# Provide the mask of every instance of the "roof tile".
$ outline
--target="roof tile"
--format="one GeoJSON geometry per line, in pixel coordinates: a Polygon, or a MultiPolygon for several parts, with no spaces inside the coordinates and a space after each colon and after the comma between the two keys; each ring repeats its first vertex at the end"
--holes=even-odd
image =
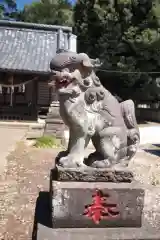
{"type": "MultiPolygon", "coordinates": [[[[21,71],[46,72],[50,72],[49,65],[50,61],[56,53],[57,47],[57,31],[47,29],[43,30],[39,29],[30,29],[14,27],[8,27],[0,25],[0,68],[6,70],[21,71]]],[[[67,35],[66,33],[63,34],[67,35]]]]}

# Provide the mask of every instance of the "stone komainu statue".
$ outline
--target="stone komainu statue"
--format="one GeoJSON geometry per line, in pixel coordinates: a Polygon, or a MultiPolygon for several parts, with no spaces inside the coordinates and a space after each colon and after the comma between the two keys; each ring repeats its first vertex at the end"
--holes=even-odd
{"type": "Polygon", "coordinates": [[[140,136],[135,115],[135,107],[133,101],[129,100],[119,103],[111,93],[103,87],[99,79],[95,74],[93,62],[85,53],[74,53],[65,51],[57,54],[51,62],[50,66],[53,78],[49,85],[55,84],[58,92],[60,105],[60,114],[64,122],[69,128],[69,139],[68,148],[65,152],[61,153],[58,162],[58,164],[64,167],[80,167],[86,165],[97,168],[105,168],[127,164],[129,160],[133,157],[137,150],[140,140],[140,136]],[[85,149],[91,139],[95,148],[95,152],[90,154],[88,158],[84,161],[84,157],[85,149]]]}

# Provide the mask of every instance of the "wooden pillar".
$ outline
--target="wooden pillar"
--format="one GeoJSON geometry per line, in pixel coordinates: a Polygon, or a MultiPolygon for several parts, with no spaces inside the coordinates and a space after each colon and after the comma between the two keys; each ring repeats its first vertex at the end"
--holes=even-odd
{"type": "Polygon", "coordinates": [[[32,85],[32,110],[31,114],[35,121],[35,117],[37,120],[37,116],[38,110],[37,112],[38,108],[37,110],[37,104],[38,90],[38,80],[33,80],[32,85]]]}
{"type": "Polygon", "coordinates": [[[15,76],[11,75],[8,77],[8,81],[10,84],[10,106],[13,107],[13,100],[14,88],[13,83],[14,85],[14,77],[15,76]]]}
{"type": "Polygon", "coordinates": [[[2,91],[3,101],[3,105],[7,104],[6,103],[7,93],[7,88],[3,87],[2,86],[2,91]]]}

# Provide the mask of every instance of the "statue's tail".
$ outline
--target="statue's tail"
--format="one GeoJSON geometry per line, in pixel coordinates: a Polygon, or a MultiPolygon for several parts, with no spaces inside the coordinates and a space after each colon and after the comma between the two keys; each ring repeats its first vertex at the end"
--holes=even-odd
{"type": "Polygon", "coordinates": [[[124,120],[125,123],[128,130],[128,138],[127,143],[128,147],[127,151],[127,155],[129,159],[133,157],[135,154],[138,148],[140,141],[140,134],[138,126],[136,119],[135,112],[135,106],[133,101],[132,100],[128,100],[121,103],[121,107],[124,120]]]}

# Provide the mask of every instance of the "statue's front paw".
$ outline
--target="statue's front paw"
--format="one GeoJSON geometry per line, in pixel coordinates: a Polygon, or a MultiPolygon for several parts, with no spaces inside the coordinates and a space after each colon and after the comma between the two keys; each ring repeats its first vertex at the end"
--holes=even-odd
{"type": "Polygon", "coordinates": [[[58,165],[59,165],[65,168],[75,168],[84,166],[83,160],[82,162],[80,159],[72,157],[73,156],[65,156],[67,157],[63,157],[59,159],[58,165]]]}
{"type": "Polygon", "coordinates": [[[66,157],[68,153],[67,149],[66,151],[63,151],[59,152],[57,156],[56,157],[56,163],[59,163],[60,159],[66,157]]]}
{"type": "Polygon", "coordinates": [[[91,167],[96,168],[110,168],[111,166],[111,164],[109,160],[107,159],[99,161],[98,160],[93,162],[91,166],[91,167]]]}
{"type": "Polygon", "coordinates": [[[64,156],[66,157],[61,157],[59,160],[58,165],[62,166],[63,167],[67,167],[65,168],[70,167],[71,163],[70,158],[69,160],[68,156],[64,156]]]}
{"type": "Polygon", "coordinates": [[[111,165],[110,161],[108,159],[104,159],[102,155],[99,153],[95,151],[96,152],[91,153],[88,157],[88,159],[86,159],[85,164],[88,166],[95,168],[109,168],[111,165]]]}

